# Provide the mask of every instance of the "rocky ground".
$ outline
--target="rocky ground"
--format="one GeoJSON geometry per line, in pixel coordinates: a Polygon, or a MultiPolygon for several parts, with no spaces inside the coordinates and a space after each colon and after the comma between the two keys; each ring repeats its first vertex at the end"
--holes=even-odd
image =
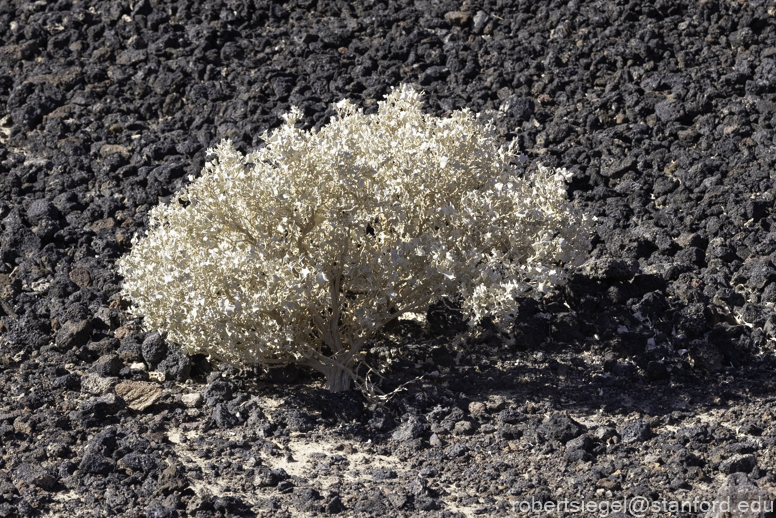
{"type": "MultiPolygon", "coordinates": [[[[0,517],[400,516],[540,516],[520,504],[583,500],[599,503],[642,497],[652,502],[776,499],[776,311],[776,216],[773,212],[776,109],[776,6],[763,0],[547,1],[338,0],[240,1],[139,0],[134,2],[0,0],[0,388],[0,517]],[[460,338],[455,314],[436,309],[419,321],[407,321],[373,342],[368,361],[383,366],[388,400],[373,402],[356,393],[333,395],[321,390],[322,378],[303,370],[242,370],[189,357],[127,317],[114,264],[147,221],[147,211],[200,172],[207,148],[228,137],[248,151],[291,105],[302,107],[306,127],[324,125],[332,113],[331,103],[348,97],[370,112],[390,87],[406,81],[426,90],[428,111],[438,115],[460,108],[492,112],[503,140],[518,139],[529,169],[537,163],[567,167],[574,175],[568,194],[597,218],[591,262],[549,297],[524,299],[513,332],[505,336],[484,324],[460,338]]],[[[697,507],[653,516],[720,516],[697,507]]],[[[543,516],[596,516],[602,513],[552,512],[543,516]]]]}

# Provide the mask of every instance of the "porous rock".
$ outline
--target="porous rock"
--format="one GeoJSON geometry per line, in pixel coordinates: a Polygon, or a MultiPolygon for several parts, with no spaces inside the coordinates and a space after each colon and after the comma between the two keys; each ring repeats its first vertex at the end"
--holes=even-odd
{"type": "Polygon", "coordinates": [[[139,411],[143,411],[158,401],[162,395],[162,389],[159,384],[150,382],[132,381],[124,381],[115,386],[115,393],[124,400],[129,408],[139,411]]]}

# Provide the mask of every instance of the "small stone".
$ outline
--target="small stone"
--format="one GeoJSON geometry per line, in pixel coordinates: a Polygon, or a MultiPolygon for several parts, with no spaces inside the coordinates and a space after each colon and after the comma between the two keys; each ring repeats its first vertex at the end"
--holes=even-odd
{"type": "Polygon", "coordinates": [[[434,468],[429,466],[425,466],[419,470],[419,476],[423,478],[432,478],[436,476],[438,471],[434,468]]]}
{"type": "Polygon", "coordinates": [[[88,373],[80,378],[81,391],[87,393],[95,395],[102,395],[106,394],[112,390],[114,386],[118,383],[118,379],[114,377],[103,377],[96,373],[88,373]]]}
{"type": "Polygon", "coordinates": [[[101,307],[96,311],[94,316],[98,320],[103,324],[109,328],[114,329],[118,327],[120,321],[119,314],[118,310],[107,307],[101,307]]]}
{"type": "Polygon", "coordinates": [[[468,421],[457,421],[454,427],[453,434],[457,436],[465,436],[472,435],[475,431],[474,424],[468,421]]]}
{"type": "Polygon", "coordinates": [[[711,344],[704,340],[693,340],[691,344],[688,357],[689,364],[695,369],[699,369],[711,373],[719,372],[725,366],[723,353],[715,345],[711,344]]]}
{"type": "Polygon", "coordinates": [[[24,463],[19,466],[15,471],[16,477],[31,485],[39,487],[47,491],[51,490],[56,483],[56,478],[54,474],[40,466],[24,463]]]}
{"type": "Polygon", "coordinates": [[[178,465],[174,463],[168,465],[166,469],[159,474],[157,485],[157,492],[167,495],[177,491],[181,492],[189,488],[190,483],[183,469],[178,465]]]}
{"type": "Polygon", "coordinates": [[[155,503],[146,509],[145,514],[145,518],[177,518],[179,515],[177,511],[174,507],[170,507],[163,505],[160,503],[155,503]]]}
{"type": "Polygon", "coordinates": [[[593,448],[593,442],[587,434],[584,434],[571,440],[566,443],[566,447],[567,451],[579,450],[588,451],[593,448]]]}
{"type": "Polygon", "coordinates": [[[158,467],[158,462],[152,455],[142,454],[135,452],[130,452],[117,462],[117,466],[121,469],[126,470],[137,471],[145,473],[150,473],[158,467]]]}
{"type": "Polygon", "coordinates": [[[660,120],[664,122],[668,122],[680,120],[684,118],[686,114],[683,104],[680,102],[672,100],[668,100],[655,104],[655,113],[660,120]]]}
{"type": "Polygon", "coordinates": [[[67,321],[57,333],[56,338],[56,345],[61,350],[68,350],[74,347],[80,347],[86,344],[90,339],[92,331],[92,323],[88,320],[83,320],[79,321],[67,321]]]}
{"type": "Polygon", "coordinates": [[[70,455],[71,449],[64,443],[53,442],[48,444],[46,448],[46,452],[50,460],[53,459],[62,459],[70,455]]]}
{"type": "Polygon", "coordinates": [[[506,402],[501,398],[497,398],[496,400],[490,401],[486,404],[487,411],[493,413],[497,412],[501,412],[506,406],[506,402]]]}
{"type": "Polygon", "coordinates": [[[99,232],[100,230],[105,229],[115,228],[116,222],[114,218],[110,217],[108,218],[100,219],[96,221],[90,225],[91,230],[95,232],[99,232]]]}
{"type": "Polygon", "coordinates": [[[491,18],[489,14],[484,11],[480,10],[475,15],[473,18],[473,23],[472,30],[477,34],[482,33],[491,18]]]}
{"type": "Polygon", "coordinates": [[[179,382],[183,382],[189,377],[192,366],[189,356],[180,351],[175,351],[175,352],[168,354],[165,359],[158,364],[157,370],[164,373],[166,379],[174,380],[179,382]]]}
{"type": "Polygon", "coordinates": [[[424,431],[424,426],[417,417],[413,416],[410,420],[402,424],[393,432],[392,437],[394,441],[404,442],[421,437],[424,431]]]}
{"type": "Polygon", "coordinates": [[[403,508],[406,504],[408,500],[408,496],[403,494],[397,493],[388,493],[387,498],[392,505],[397,509],[403,508]]]}
{"type": "Polygon", "coordinates": [[[117,354],[106,354],[99,358],[93,365],[93,370],[98,374],[105,377],[110,377],[117,376],[124,365],[122,361],[119,358],[117,354]]]}
{"type": "Polygon", "coordinates": [[[89,270],[83,267],[76,267],[70,271],[69,276],[70,280],[75,284],[81,288],[85,288],[90,287],[93,281],[93,278],[89,270]]]}
{"type": "Polygon", "coordinates": [[[109,474],[115,470],[115,462],[106,458],[98,452],[91,450],[87,450],[79,466],[79,470],[83,473],[87,473],[105,475],[109,474]]]}
{"type": "Polygon", "coordinates": [[[669,486],[672,490],[686,489],[689,487],[683,477],[675,477],[670,481],[669,486]]]}
{"type": "Polygon", "coordinates": [[[136,330],[134,326],[130,325],[125,325],[117,328],[114,332],[114,337],[120,340],[122,340],[128,336],[130,336],[136,330]]]}
{"type": "Polygon", "coordinates": [[[129,158],[131,154],[129,150],[126,146],[110,144],[102,145],[99,151],[101,157],[106,158],[109,156],[116,154],[120,154],[125,158],[129,158]]]}
{"type": "Polygon", "coordinates": [[[581,461],[586,461],[592,459],[589,453],[582,449],[576,449],[574,450],[567,450],[564,456],[566,461],[572,464],[581,461]]]}
{"type": "Polygon", "coordinates": [[[461,457],[469,451],[469,447],[467,445],[460,443],[455,443],[447,447],[444,452],[450,458],[454,458],[461,457]]]}
{"type": "Polygon", "coordinates": [[[584,266],[589,277],[595,280],[626,281],[631,279],[638,272],[638,263],[633,263],[615,259],[601,259],[588,262],[584,266]]]}
{"type": "Polygon", "coordinates": [[[623,442],[627,444],[632,443],[645,441],[651,438],[653,434],[647,422],[643,420],[636,420],[625,425],[619,432],[623,442]]]}
{"type": "Polygon", "coordinates": [[[156,371],[152,371],[148,373],[148,375],[150,380],[155,381],[161,383],[165,381],[166,379],[165,373],[156,371]]]}
{"type": "Polygon", "coordinates": [[[192,393],[188,394],[181,395],[181,400],[187,408],[196,408],[202,405],[203,399],[202,395],[199,393],[192,393]]]}
{"type": "Polygon", "coordinates": [[[566,443],[584,433],[584,429],[582,425],[571,418],[561,414],[556,413],[551,416],[539,426],[540,430],[548,437],[559,441],[562,443],[566,443]]]}
{"type": "Polygon", "coordinates": [[[8,45],[0,47],[0,59],[15,62],[30,59],[37,51],[38,44],[34,41],[28,41],[24,43],[16,45],[8,45]]]}
{"type": "Polygon", "coordinates": [[[636,160],[632,157],[627,157],[623,159],[614,161],[601,169],[600,174],[605,177],[618,177],[630,170],[634,170],[636,166],[636,160]]]}
{"type": "Polygon", "coordinates": [[[55,219],[60,217],[60,212],[51,202],[44,198],[42,198],[32,202],[26,211],[27,218],[32,225],[36,226],[45,220],[55,219]]]}
{"type": "Polygon", "coordinates": [[[596,487],[601,488],[605,490],[617,490],[620,486],[619,482],[616,479],[607,477],[600,479],[596,482],[596,487]]]}
{"type": "Polygon", "coordinates": [[[429,444],[434,447],[439,447],[443,445],[442,441],[436,433],[435,433],[433,434],[432,434],[429,440],[429,444]]]}
{"type": "Polygon", "coordinates": [[[239,420],[223,403],[218,403],[213,410],[212,417],[213,420],[219,428],[226,429],[231,428],[239,424],[239,420]]]}
{"type": "Polygon", "coordinates": [[[689,247],[703,248],[707,245],[707,241],[703,237],[696,233],[683,232],[676,238],[676,242],[683,248],[691,248],[689,247]]]}
{"type": "MultiPolygon", "coordinates": [[[[219,378],[216,378],[209,383],[204,392],[204,398],[208,406],[214,406],[219,402],[224,402],[232,399],[235,387],[231,381],[219,378]]],[[[214,374],[219,374],[217,373],[212,373],[211,376],[214,374]]]]}
{"type": "Polygon", "coordinates": [[[481,402],[471,402],[468,407],[469,412],[472,416],[476,416],[485,413],[487,408],[485,404],[481,402]]]}
{"type": "Polygon", "coordinates": [[[444,15],[445,19],[450,25],[462,27],[467,25],[472,21],[472,16],[470,12],[460,11],[451,11],[444,15]]]}
{"type": "Polygon", "coordinates": [[[372,476],[375,481],[381,481],[398,478],[398,474],[395,470],[388,468],[382,468],[375,471],[372,476]]]}
{"type": "MultiPolygon", "coordinates": [[[[325,513],[329,515],[336,515],[343,512],[346,508],[344,504],[343,504],[339,495],[335,495],[325,506],[325,513]]],[[[277,486],[280,487],[280,484],[277,486]]]]}
{"type": "Polygon", "coordinates": [[[755,456],[750,454],[748,455],[736,454],[721,462],[719,466],[719,471],[727,475],[735,473],[750,473],[757,465],[757,461],[755,456]]]}
{"type": "Polygon", "coordinates": [[[27,435],[31,435],[35,430],[35,423],[28,418],[24,416],[19,416],[14,420],[13,425],[13,429],[15,433],[27,435]]]}
{"type": "Polygon", "coordinates": [[[146,50],[128,49],[119,53],[116,58],[116,64],[124,66],[129,66],[134,65],[143,61],[146,59],[147,54],[146,50]]]}
{"type": "Polygon", "coordinates": [[[283,493],[289,493],[293,491],[294,485],[291,481],[282,481],[277,484],[277,488],[278,492],[283,493]]]}
{"type": "Polygon", "coordinates": [[[497,416],[498,421],[508,424],[515,424],[525,420],[526,416],[522,413],[515,409],[506,408],[508,409],[501,410],[497,416]]]}
{"type": "Polygon", "coordinates": [[[158,332],[148,336],[144,341],[141,349],[143,358],[150,367],[155,368],[158,363],[162,361],[167,353],[167,344],[158,332]]]}
{"type": "Polygon", "coordinates": [[[103,417],[115,414],[125,407],[125,403],[122,398],[112,393],[110,393],[102,396],[90,398],[83,401],[79,404],[79,409],[86,414],[93,415],[96,417],[103,417]]]}
{"type": "Polygon", "coordinates": [[[277,474],[270,468],[266,466],[257,466],[254,470],[256,474],[254,481],[254,485],[257,487],[273,487],[277,485],[279,481],[277,474]]]}
{"type": "Polygon", "coordinates": [[[162,397],[162,388],[156,383],[136,381],[124,381],[115,386],[115,393],[124,399],[128,407],[134,410],[142,411],[154,404],[162,397]]]}
{"type": "Polygon", "coordinates": [[[129,368],[133,370],[146,371],[147,367],[145,363],[141,362],[134,362],[130,364],[129,368]]]}
{"type": "Polygon", "coordinates": [[[7,301],[11,300],[22,291],[22,282],[18,279],[13,279],[7,274],[0,274],[0,298],[7,301]]]}

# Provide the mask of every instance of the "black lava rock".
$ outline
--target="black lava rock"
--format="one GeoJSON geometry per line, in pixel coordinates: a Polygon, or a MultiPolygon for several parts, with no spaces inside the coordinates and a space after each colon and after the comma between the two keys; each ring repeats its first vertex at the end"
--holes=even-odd
{"type": "Polygon", "coordinates": [[[462,508],[483,514],[504,514],[509,491],[545,502],[557,491],[578,494],[580,488],[656,499],[708,500],[707,476],[729,474],[716,500],[766,500],[770,474],[757,464],[773,447],[773,358],[767,340],[776,337],[776,216],[774,210],[776,31],[767,1],[548,2],[311,1],[113,2],[20,2],[0,2],[0,387],[0,516],[78,515],[177,516],[328,514],[383,516],[462,508]],[[300,365],[268,375],[225,367],[201,354],[190,358],[156,334],[149,335],[121,292],[116,260],[148,231],[149,211],[200,175],[211,148],[227,137],[243,153],[259,148],[293,104],[302,110],[301,127],[320,128],[336,115],[331,105],[345,97],[370,114],[393,86],[410,83],[424,87],[423,111],[440,116],[465,107],[491,123],[496,142],[516,141],[515,177],[528,177],[537,164],[568,169],[567,198],[591,216],[591,257],[558,288],[519,294],[511,327],[502,334],[487,321],[478,323],[479,337],[460,344],[451,337],[468,329],[459,300],[429,309],[426,326],[398,322],[390,334],[372,336],[364,349],[368,365],[358,371],[376,390],[368,399],[321,397],[319,375],[300,365]],[[94,376],[148,381],[150,369],[164,373],[163,395],[152,411],[125,412],[125,404],[94,376]],[[290,463],[310,431],[333,446],[300,480],[268,467],[285,454],[290,463]],[[396,458],[413,465],[382,481],[358,468],[354,455],[396,458]],[[566,407],[581,413],[593,408],[606,425],[590,430],[562,419],[566,407]],[[659,416],[621,429],[623,448],[612,425],[636,410],[659,416]],[[531,468],[518,453],[530,445],[540,453],[531,468]],[[435,480],[447,487],[476,488],[478,495],[441,491],[435,480]],[[520,394],[519,411],[495,394],[520,394]],[[230,496],[200,492],[200,488],[229,487],[230,496]],[[207,407],[185,405],[194,394],[203,394],[207,407]],[[526,469],[538,469],[543,476],[522,480],[526,469]],[[631,453],[647,443],[649,460],[631,453]],[[127,367],[142,360],[146,371],[127,367]],[[69,490],[77,500],[56,497],[69,490]]]}
{"type": "Polygon", "coordinates": [[[650,439],[653,435],[651,428],[644,420],[637,420],[626,424],[618,432],[623,442],[627,444],[631,443],[642,442],[650,439]]]}
{"type": "Polygon", "coordinates": [[[418,418],[413,416],[407,421],[403,423],[395,430],[391,436],[393,440],[401,442],[407,441],[421,437],[425,431],[425,427],[418,418]]]}
{"type": "Polygon", "coordinates": [[[554,439],[562,443],[566,443],[583,434],[585,430],[583,426],[569,417],[561,414],[555,413],[540,425],[540,430],[549,438],[554,439]]]}
{"type": "Polygon", "coordinates": [[[221,379],[217,379],[209,384],[206,388],[204,394],[205,401],[208,406],[214,406],[219,402],[225,402],[232,398],[234,389],[232,382],[221,379]]]}
{"type": "Polygon", "coordinates": [[[141,350],[143,358],[148,365],[152,368],[155,368],[165,357],[167,353],[167,345],[163,337],[157,333],[155,333],[150,335],[143,341],[141,350]]]}
{"type": "Polygon", "coordinates": [[[239,423],[239,419],[227,409],[226,405],[222,403],[217,403],[213,411],[212,416],[214,421],[219,428],[231,428],[235,426],[239,423]]]}

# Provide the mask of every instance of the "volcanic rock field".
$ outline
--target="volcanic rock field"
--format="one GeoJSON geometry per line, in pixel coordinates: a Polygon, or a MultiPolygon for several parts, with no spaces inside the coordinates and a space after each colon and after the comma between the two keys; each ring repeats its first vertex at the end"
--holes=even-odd
{"type": "Polygon", "coordinates": [[[776,495],[776,213],[776,3],[763,0],[548,1],[390,0],[206,0],[0,0],[0,517],[265,517],[674,516],[678,517],[771,516],[776,495]],[[456,310],[438,306],[373,338],[366,361],[382,370],[383,399],[357,392],[328,393],[322,375],[294,366],[275,370],[219,364],[201,355],[189,356],[128,314],[115,261],[131,249],[131,238],[148,225],[148,211],[200,174],[209,149],[228,137],[243,153],[257,148],[293,105],[303,110],[303,128],[323,127],[334,113],[332,104],[346,98],[371,114],[391,88],[405,83],[425,91],[425,110],[440,117],[465,107],[492,120],[502,141],[518,140],[525,175],[540,165],[569,169],[568,196],[595,219],[590,260],[563,287],[521,299],[513,330],[505,334],[484,321],[468,331],[456,310]],[[761,510],[725,515],[713,502],[765,504],[761,510]],[[595,503],[597,510],[558,508],[565,501],[595,503]],[[614,502],[655,504],[647,513],[614,502]]]}

